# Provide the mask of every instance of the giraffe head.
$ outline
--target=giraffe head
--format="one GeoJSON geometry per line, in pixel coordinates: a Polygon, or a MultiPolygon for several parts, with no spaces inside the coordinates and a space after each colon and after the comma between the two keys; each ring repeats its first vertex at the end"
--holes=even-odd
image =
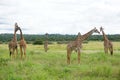
{"type": "Polygon", "coordinates": [[[19,28],[17,23],[15,23],[15,32],[17,32],[20,28],[20,26],[19,28]]]}
{"type": "Polygon", "coordinates": [[[77,38],[80,38],[82,36],[80,32],[78,32],[77,38]]]}
{"type": "Polygon", "coordinates": [[[101,25],[100,30],[100,31],[104,31],[102,30],[104,29],[101,25]]]}
{"type": "Polygon", "coordinates": [[[81,35],[80,31],[79,33],[78,31],[78,37],[82,36],[81,35]]]}
{"type": "Polygon", "coordinates": [[[96,26],[93,30],[94,32],[100,34],[100,33],[96,28],[96,26]]]}
{"type": "Polygon", "coordinates": [[[80,31],[79,33],[78,31],[78,35],[81,35],[80,31]]]}
{"type": "Polygon", "coordinates": [[[48,34],[49,33],[44,34],[47,36],[48,34]]]}

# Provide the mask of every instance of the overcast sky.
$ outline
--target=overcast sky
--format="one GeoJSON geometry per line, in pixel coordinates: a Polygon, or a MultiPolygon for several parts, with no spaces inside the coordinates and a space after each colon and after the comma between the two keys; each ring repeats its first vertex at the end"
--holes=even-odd
{"type": "Polygon", "coordinates": [[[13,33],[14,25],[15,22],[19,23],[18,24],[22,29],[24,34],[45,34],[46,32],[52,34],[52,33],[69,34],[76,34],[80,31],[82,35],[83,34],[89,31],[95,27],[98,29],[102,26],[104,27],[104,30],[106,34],[120,34],[120,0],[0,0],[0,33],[13,33]]]}

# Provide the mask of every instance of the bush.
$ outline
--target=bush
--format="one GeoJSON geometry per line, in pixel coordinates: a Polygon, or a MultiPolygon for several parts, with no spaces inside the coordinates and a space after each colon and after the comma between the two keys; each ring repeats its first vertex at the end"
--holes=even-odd
{"type": "Polygon", "coordinates": [[[32,44],[34,42],[30,41],[26,41],[28,45],[29,44],[32,44]]]}
{"type": "Polygon", "coordinates": [[[67,44],[71,41],[57,41],[57,44],[67,44]]]}
{"type": "Polygon", "coordinates": [[[37,39],[32,43],[35,45],[42,45],[43,43],[43,41],[39,39],[37,39]]]}
{"type": "Polygon", "coordinates": [[[48,41],[48,44],[54,44],[54,42],[50,41],[48,41]]]}

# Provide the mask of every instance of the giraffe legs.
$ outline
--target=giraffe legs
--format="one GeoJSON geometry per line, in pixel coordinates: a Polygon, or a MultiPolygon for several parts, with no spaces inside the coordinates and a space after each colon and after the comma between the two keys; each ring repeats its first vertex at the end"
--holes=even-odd
{"type": "Polygon", "coordinates": [[[106,53],[108,53],[108,48],[104,47],[105,54],[106,53]]]}
{"type": "Polygon", "coordinates": [[[15,58],[15,53],[14,55],[15,50],[13,49],[12,51],[11,58],[15,58]]]}
{"type": "Polygon", "coordinates": [[[70,63],[71,51],[69,47],[67,50],[67,63],[70,64],[70,63]]]}
{"type": "Polygon", "coordinates": [[[22,46],[20,46],[20,48],[21,58],[22,60],[23,53],[22,46]]]}
{"type": "Polygon", "coordinates": [[[46,44],[45,52],[47,52],[48,48],[46,44]]]}
{"type": "Polygon", "coordinates": [[[9,52],[10,50],[10,55],[11,59],[15,58],[15,52],[14,54],[15,50],[16,49],[10,49],[9,52]]]}
{"type": "Polygon", "coordinates": [[[18,55],[18,48],[16,48],[15,51],[16,52],[15,57],[18,55]]]}
{"type": "Polygon", "coordinates": [[[108,53],[108,49],[111,55],[113,55],[113,47],[112,46],[108,48],[106,47],[104,47],[105,54],[106,53],[108,53]]]}
{"type": "Polygon", "coordinates": [[[21,59],[24,57],[26,58],[26,47],[20,46],[20,47],[21,59]]]}
{"type": "Polygon", "coordinates": [[[9,54],[11,58],[12,52],[9,48],[9,50],[10,54],[9,54]]]}
{"type": "Polygon", "coordinates": [[[111,55],[113,55],[113,47],[110,47],[109,50],[111,55]]]}
{"type": "Polygon", "coordinates": [[[47,52],[48,48],[48,44],[46,42],[44,45],[45,52],[47,52]]]}
{"type": "Polygon", "coordinates": [[[48,49],[46,48],[48,47],[45,47],[45,51],[46,53],[48,49]]]}
{"type": "MultiPolygon", "coordinates": [[[[70,64],[70,62],[71,52],[72,52],[68,47],[67,52],[67,63],[70,64]]],[[[77,52],[78,50],[78,65],[80,62],[80,49],[78,48],[77,52]]]]}
{"type": "Polygon", "coordinates": [[[78,47],[78,65],[80,62],[80,49],[78,47]]]}
{"type": "Polygon", "coordinates": [[[26,59],[26,47],[24,47],[24,56],[26,59]]]}

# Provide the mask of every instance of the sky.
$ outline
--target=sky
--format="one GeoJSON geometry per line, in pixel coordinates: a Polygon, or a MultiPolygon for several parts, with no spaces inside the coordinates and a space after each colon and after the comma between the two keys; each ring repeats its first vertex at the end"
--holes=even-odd
{"type": "Polygon", "coordinates": [[[120,0],[0,0],[0,33],[13,33],[14,31],[14,26],[15,22],[17,22],[19,27],[21,27],[23,34],[43,34],[47,33],[52,34],[76,34],[79,32],[82,34],[84,34],[86,33],[95,27],[99,30],[99,29],[101,26],[103,27],[106,34],[120,34],[120,0]]]}

